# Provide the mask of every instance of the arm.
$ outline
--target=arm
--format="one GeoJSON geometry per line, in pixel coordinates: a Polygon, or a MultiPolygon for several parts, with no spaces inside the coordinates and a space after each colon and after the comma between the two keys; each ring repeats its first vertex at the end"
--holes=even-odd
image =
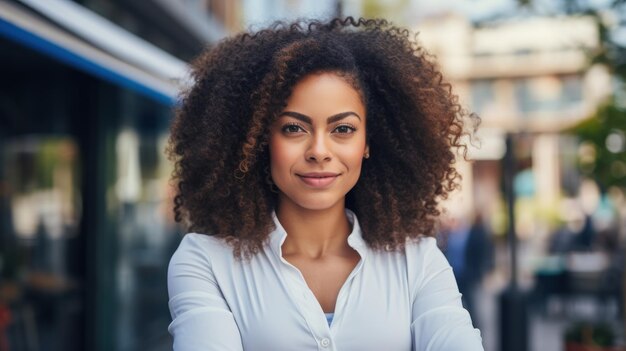
{"type": "Polygon", "coordinates": [[[203,350],[201,351],[243,350],[240,333],[233,316],[225,300],[215,279],[210,261],[198,238],[194,238],[187,234],[169,263],[168,276],[169,307],[173,320],[168,329],[174,340],[174,350],[180,351],[203,350]]]}
{"type": "Polygon", "coordinates": [[[433,238],[425,238],[420,245],[421,254],[423,258],[413,297],[412,318],[411,328],[413,339],[413,350],[424,351],[454,351],[458,350],[471,351],[482,351],[483,347],[479,330],[473,328],[471,318],[468,312],[462,307],[461,296],[458,289],[450,266],[441,252],[437,247],[433,238]]]}

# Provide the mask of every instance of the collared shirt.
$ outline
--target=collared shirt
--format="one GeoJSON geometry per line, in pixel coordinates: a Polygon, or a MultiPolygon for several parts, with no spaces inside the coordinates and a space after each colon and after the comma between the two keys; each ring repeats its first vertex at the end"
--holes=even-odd
{"type": "Polygon", "coordinates": [[[339,291],[332,322],[330,326],[320,305],[298,269],[283,258],[281,248],[287,234],[274,214],[276,228],[270,235],[267,245],[249,260],[239,260],[233,254],[232,248],[221,239],[207,235],[191,233],[185,236],[170,262],[168,274],[169,306],[173,320],[169,327],[176,351],[278,350],[340,350],[373,350],[466,351],[483,350],[479,331],[473,328],[470,316],[461,303],[461,298],[450,267],[433,238],[426,237],[407,244],[404,252],[372,250],[363,239],[357,218],[352,212],[346,211],[353,228],[347,243],[360,254],[360,260],[339,291]]]}

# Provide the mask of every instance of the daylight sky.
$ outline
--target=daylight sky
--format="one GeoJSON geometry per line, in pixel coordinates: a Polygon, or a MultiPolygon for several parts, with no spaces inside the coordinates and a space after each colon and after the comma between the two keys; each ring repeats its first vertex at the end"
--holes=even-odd
{"type": "MultiPolygon", "coordinates": [[[[417,13],[427,15],[450,11],[460,12],[473,19],[478,20],[499,15],[511,15],[519,12],[516,0],[439,0],[435,1],[429,0],[411,0],[413,13],[417,13]]],[[[558,11],[567,0],[532,0],[534,12],[541,14],[552,14],[558,11]]],[[[606,6],[612,0],[587,0],[587,2],[596,6],[606,6]]],[[[395,0],[381,0],[384,1],[389,1],[393,2],[395,0]]]]}

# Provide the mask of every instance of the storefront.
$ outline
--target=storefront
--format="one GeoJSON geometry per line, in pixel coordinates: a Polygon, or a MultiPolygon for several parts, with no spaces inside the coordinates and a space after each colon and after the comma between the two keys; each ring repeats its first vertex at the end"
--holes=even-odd
{"type": "Polygon", "coordinates": [[[178,231],[171,217],[169,175],[171,167],[164,154],[168,126],[185,69],[183,62],[129,34],[72,2],[68,8],[45,7],[45,1],[0,2],[0,187],[0,350],[154,350],[169,349],[167,295],[165,280],[168,260],[179,240],[178,231]]]}

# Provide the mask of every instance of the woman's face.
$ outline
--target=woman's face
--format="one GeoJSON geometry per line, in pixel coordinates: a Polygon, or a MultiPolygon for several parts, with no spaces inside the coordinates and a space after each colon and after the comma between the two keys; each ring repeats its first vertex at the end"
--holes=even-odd
{"type": "Polygon", "coordinates": [[[289,205],[312,210],[321,210],[344,205],[345,196],[356,183],[359,177],[363,158],[368,151],[366,140],[365,108],[358,92],[341,77],[333,73],[319,73],[306,76],[296,84],[284,110],[271,128],[269,146],[272,179],[278,188],[280,206],[289,205]]]}

